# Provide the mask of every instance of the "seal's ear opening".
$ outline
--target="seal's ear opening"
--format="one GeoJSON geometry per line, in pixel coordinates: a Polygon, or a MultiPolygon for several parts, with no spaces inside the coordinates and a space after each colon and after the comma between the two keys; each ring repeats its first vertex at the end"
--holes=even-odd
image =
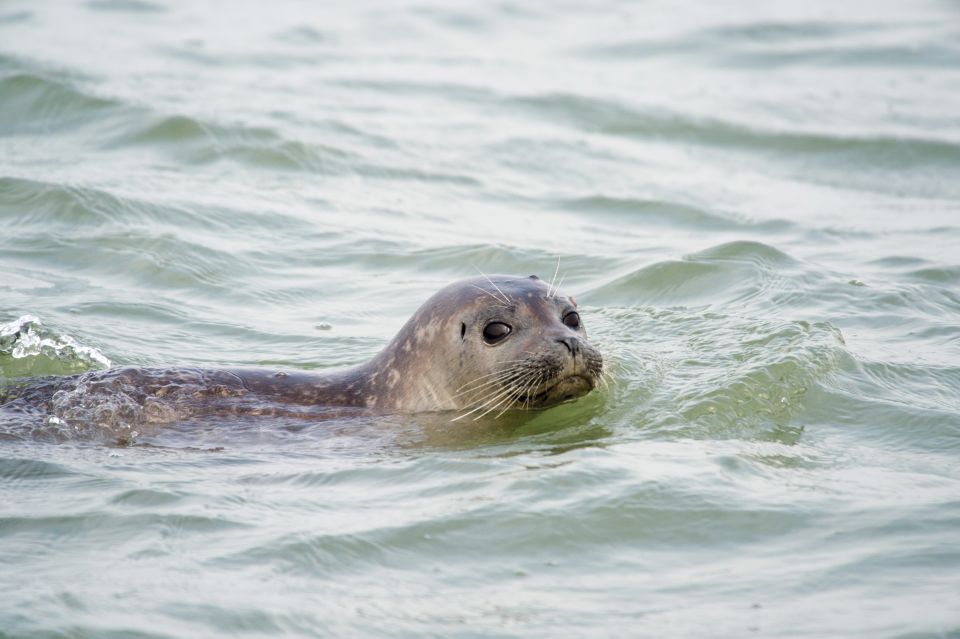
{"type": "Polygon", "coordinates": [[[462,321],[461,326],[461,332],[460,330],[461,339],[462,341],[465,337],[466,329],[466,325],[462,321]]]}

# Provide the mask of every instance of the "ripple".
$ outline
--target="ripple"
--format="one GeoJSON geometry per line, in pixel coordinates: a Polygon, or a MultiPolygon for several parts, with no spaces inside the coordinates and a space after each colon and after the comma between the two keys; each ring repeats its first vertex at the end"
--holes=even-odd
{"type": "Polygon", "coordinates": [[[939,284],[956,284],[960,283],[960,266],[945,266],[941,267],[931,267],[914,270],[906,273],[908,277],[927,282],[939,284]]]}
{"type": "Polygon", "coordinates": [[[866,167],[905,168],[940,167],[955,168],[960,166],[960,143],[946,139],[880,135],[868,136],[835,135],[784,130],[766,130],[710,116],[699,117],[658,109],[637,110],[613,101],[566,93],[557,93],[516,99],[517,105],[533,111],[540,116],[552,117],[572,124],[584,130],[610,135],[680,142],[699,145],[759,151],[781,156],[809,156],[860,168],[866,167]]]}
{"type": "Polygon", "coordinates": [[[766,231],[783,231],[791,228],[793,224],[786,220],[765,220],[758,223],[675,202],[629,198],[618,198],[598,195],[561,201],[557,204],[562,208],[576,212],[589,211],[594,214],[604,214],[614,217],[621,217],[631,221],[673,227],[686,227],[700,230],[737,230],[752,229],[766,231]]]}
{"type": "Polygon", "coordinates": [[[0,237],[0,245],[11,255],[26,260],[70,265],[74,272],[101,272],[111,278],[136,282],[143,286],[167,288],[202,287],[228,295],[231,288],[222,286],[236,274],[248,271],[267,237],[252,232],[224,241],[239,223],[251,229],[270,229],[282,221],[282,233],[294,236],[303,229],[314,229],[307,221],[272,211],[247,211],[210,206],[155,202],[94,188],[55,184],[10,178],[0,178],[0,220],[8,222],[7,227],[16,230],[15,237],[0,237]]]}
{"type": "Polygon", "coordinates": [[[861,362],[861,369],[865,375],[864,381],[868,381],[874,390],[883,389],[884,395],[906,406],[922,407],[947,413],[960,414],[960,368],[919,364],[907,365],[882,362],[861,362]]]}
{"type": "MultiPolygon", "coordinates": [[[[115,235],[121,235],[129,229],[147,229],[165,226],[175,229],[185,229],[192,233],[207,231],[222,234],[242,224],[255,228],[275,225],[282,220],[284,228],[294,233],[316,230],[314,226],[295,217],[278,211],[250,210],[222,207],[193,202],[155,201],[149,197],[163,198],[162,191],[155,194],[143,193],[138,197],[89,186],[0,176],[0,218],[23,237],[31,225],[47,234],[54,234],[58,231],[88,230],[92,227],[106,227],[116,229],[115,235]]],[[[77,234],[71,239],[78,240],[84,237],[77,234]]],[[[138,232],[145,236],[146,230],[138,232]]]]}
{"type": "Polygon", "coordinates": [[[327,44],[338,37],[332,32],[320,30],[313,25],[300,25],[276,33],[273,38],[279,41],[302,45],[327,44]]]}
{"type": "Polygon", "coordinates": [[[183,162],[200,165],[223,160],[229,160],[256,167],[284,170],[307,170],[330,174],[343,174],[354,157],[350,152],[334,147],[284,139],[280,134],[267,128],[207,123],[184,115],[149,117],[147,123],[113,138],[103,144],[104,148],[120,148],[130,146],[141,146],[153,149],[164,149],[183,162]]]}
{"type": "Polygon", "coordinates": [[[681,33],[673,37],[632,38],[608,44],[593,45],[580,49],[576,53],[608,60],[618,60],[643,58],[695,56],[706,64],[720,66],[773,68],[789,66],[808,66],[832,69],[844,67],[879,68],[886,69],[902,67],[953,69],[960,63],[960,51],[950,40],[950,35],[940,36],[941,42],[929,40],[920,45],[916,40],[915,30],[924,23],[903,21],[896,24],[858,21],[842,22],[808,21],[787,22],[758,20],[745,23],[712,27],[681,33]],[[884,38],[887,42],[867,41],[884,38]]]}
{"type": "Polygon", "coordinates": [[[19,535],[39,534],[58,537],[74,536],[82,533],[102,535],[109,538],[122,538],[131,532],[139,533],[144,530],[163,530],[173,532],[192,534],[202,534],[247,528],[246,524],[222,518],[197,515],[148,513],[124,515],[95,513],[84,514],[38,516],[0,516],[0,537],[13,537],[19,535]]]}
{"type": "Polygon", "coordinates": [[[817,46],[790,51],[756,52],[731,52],[717,57],[730,65],[748,66],[781,67],[798,65],[815,66],[834,69],[846,66],[861,68],[878,68],[887,69],[901,67],[922,69],[933,68],[955,69],[960,63],[960,49],[948,44],[940,45],[930,43],[921,48],[912,43],[903,44],[879,45],[817,46]]]}
{"type": "Polygon", "coordinates": [[[115,101],[90,95],[65,78],[54,78],[29,72],[18,72],[0,77],[0,109],[5,113],[0,123],[0,133],[8,135],[21,135],[28,132],[45,133],[55,130],[62,131],[87,126],[92,120],[119,109],[121,105],[115,101]]]}
{"type": "Polygon", "coordinates": [[[790,279],[803,270],[801,264],[788,255],[769,245],[752,241],[736,241],[716,246],[687,256],[682,260],[666,260],[642,267],[592,289],[582,295],[584,301],[593,305],[620,304],[627,300],[642,304],[700,305],[741,303],[754,298],[768,298],[776,291],[788,288],[790,279]]]}
{"type": "Polygon", "coordinates": [[[128,490],[114,496],[110,499],[110,503],[114,505],[127,507],[148,508],[159,506],[168,506],[183,501],[183,495],[179,493],[142,488],[128,490]]]}
{"type": "Polygon", "coordinates": [[[147,13],[148,14],[163,13],[167,10],[161,5],[143,0],[89,0],[87,6],[91,9],[96,11],[115,12],[127,12],[137,14],[147,13]]]}
{"type": "Polygon", "coordinates": [[[772,268],[780,268],[786,266],[795,266],[799,264],[795,259],[773,246],[759,242],[746,240],[739,240],[715,246],[689,255],[686,259],[699,262],[725,262],[748,263],[759,267],[772,268]]]}
{"type": "Polygon", "coordinates": [[[269,539],[245,550],[224,555],[207,562],[212,569],[227,566],[242,566],[254,564],[263,564],[275,566],[275,570],[297,575],[316,575],[354,568],[357,564],[384,561],[390,552],[377,541],[364,535],[340,533],[336,534],[317,534],[303,533],[269,539]]]}
{"type": "Polygon", "coordinates": [[[343,148],[288,139],[270,128],[206,122],[186,115],[159,114],[143,106],[111,98],[99,97],[78,86],[78,79],[68,74],[38,70],[34,64],[0,55],[0,68],[8,72],[0,75],[0,109],[6,114],[0,125],[0,133],[19,134],[74,130],[100,124],[108,126],[96,139],[97,146],[105,151],[134,147],[165,153],[186,164],[203,165],[226,160],[257,168],[306,171],[337,175],[349,174],[357,157],[343,148]]]}
{"type": "Polygon", "coordinates": [[[713,63],[720,57],[760,44],[766,45],[758,54],[796,46],[805,43],[815,43],[823,46],[827,41],[886,30],[886,25],[878,22],[835,22],[800,20],[794,22],[753,20],[749,22],[708,27],[680,33],[677,37],[651,38],[634,38],[586,47],[581,50],[586,55],[615,59],[672,55],[694,54],[703,56],[713,63]]]}
{"type": "Polygon", "coordinates": [[[0,458],[0,478],[11,481],[45,479],[58,479],[66,477],[75,477],[79,474],[62,464],[22,458],[0,458]]]}
{"type": "MultiPolygon", "coordinates": [[[[14,11],[16,12],[6,13],[0,16],[0,24],[10,24],[27,22],[33,19],[34,15],[32,11],[14,11]]],[[[0,59],[2,59],[1,55],[0,59]]]]}
{"type": "Polygon", "coordinates": [[[807,408],[807,393],[822,388],[849,358],[841,333],[828,322],[791,321],[743,316],[743,310],[725,313],[684,308],[607,308],[591,324],[592,335],[604,331],[605,355],[629,364],[623,375],[630,380],[622,391],[614,380],[613,397],[604,411],[618,422],[640,424],[648,437],[741,438],[792,445],[802,440],[803,427],[794,423],[794,417],[807,408]],[[632,400],[617,399],[622,394],[632,400]],[[607,328],[612,322],[615,334],[607,328]]]}

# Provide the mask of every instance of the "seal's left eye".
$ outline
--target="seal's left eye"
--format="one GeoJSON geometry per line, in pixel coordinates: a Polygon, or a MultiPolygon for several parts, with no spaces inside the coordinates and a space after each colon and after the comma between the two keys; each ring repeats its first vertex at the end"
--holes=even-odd
{"type": "Polygon", "coordinates": [[[500,341],[507,337],[513,329],[510,326],[502,322],[491,322],[484,327],[483,334],[483,338],[489,345],[500,341]]]}
{"type": "Polygon", "coordinates": [[[579,316],[577,312],[570,312],[563,317],[563,323],[567,326],[573,329],[578,329],[580,326],[580,320],[579,316]]]}

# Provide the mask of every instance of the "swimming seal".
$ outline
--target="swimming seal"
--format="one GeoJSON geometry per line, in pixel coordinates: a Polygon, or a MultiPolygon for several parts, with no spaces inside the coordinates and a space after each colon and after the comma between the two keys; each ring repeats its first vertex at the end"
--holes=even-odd
{"type": "Polygon", "coordinates": [[[11,404],[44,406],[48,414],[66,422],[90,420],[103,424],[166,423],[194,415],[227,412],[237,414],[309,414],[308,407],[351,407],[387,412],[459,411],[457,418],[498,414],[511,409],[540,409],[582,396],[596,387],[602,375],[603,357],[589,342],[574,299],[559,293],[536,276],[522,277],[498,275],[472,278],[450,284],[429,298],[411,317],[387,346],[369,361],[353,368],[320,373],[176,368],[171,369],[127,367],[45,380],[20,388],[11,404]]]}

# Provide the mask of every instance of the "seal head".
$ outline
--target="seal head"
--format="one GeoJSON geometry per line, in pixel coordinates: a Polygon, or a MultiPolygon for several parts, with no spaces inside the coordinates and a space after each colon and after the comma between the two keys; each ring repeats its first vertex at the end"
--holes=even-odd
{"type": "Polygon", "coordinates": [[[420,307],[389,345],[368,364],[366,405],[408,412],[447,410],[465,411],[460,417],[498,414],[509,409],[535,409],[547,407],[585,395],[598,385],[604,364],[600,353],[590,343],[574,299],[555,290],[535,276],[523,277],[496,275],[460,280],[440,290],[420,307]]]}

